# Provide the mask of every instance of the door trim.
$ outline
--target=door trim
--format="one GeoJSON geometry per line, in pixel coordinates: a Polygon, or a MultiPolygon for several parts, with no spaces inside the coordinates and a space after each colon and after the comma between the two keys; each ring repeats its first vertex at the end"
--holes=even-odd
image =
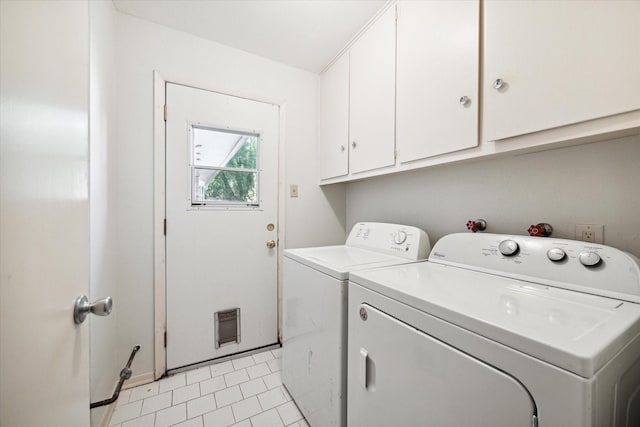
{"type": "MultiPolygon", "coordinates": [[[[154,378],[157,380],[166,374],[166,349],[164,340],[166,329],[166,241],[164,232],[165,208],[165,155],[166,133],[165,120],[166,84],[171,83],[265,103],[279,105],[279,134],[277,143],[278,153],[277,175],[278,179],[277,194],[277,240],[283,244],[285,234],[285,202],[284,181],[285,160],[283,147],[286,141],[285,132],[286,102],[260,99],[247,95],[214,88],[200,82],[179,82],[164,78],[158,70],[153,71],[153,113],[154,203],[154,285],[154,378]]],[[[281,267],[283,259],[283,245],[278,243],[277,250],[277,287],[278,339],[281,343],[282,296],[282,278],[281,267]]]]}
{"type": "Polygon", "coordinates": [[[154,171],[154,304],[154,378],[158,379],[163,376],[166,371],[166,349],[164,345],[164,333],[166,329],[166,280],[165,259],[166,255],[165,248],[164,222],[165,214],[165,133],[164,108],[166,97],[165,89],[166,81],[157,70],[153,73],[153,103],[154,107],[153,116],[154,171]]]}

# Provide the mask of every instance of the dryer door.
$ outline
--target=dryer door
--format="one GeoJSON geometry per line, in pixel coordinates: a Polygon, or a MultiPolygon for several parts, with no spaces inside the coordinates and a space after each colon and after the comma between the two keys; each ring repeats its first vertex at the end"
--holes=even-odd
{"type": "Polygon", "coordinates": [[[529,427],[534,425],[535,405],[528,391],[513,377],[414,328],[366,304],[350,308],[358,308],[359,313],[349,315],[348,384],[348,426],[378,426],[456,426],[529,427]]]}

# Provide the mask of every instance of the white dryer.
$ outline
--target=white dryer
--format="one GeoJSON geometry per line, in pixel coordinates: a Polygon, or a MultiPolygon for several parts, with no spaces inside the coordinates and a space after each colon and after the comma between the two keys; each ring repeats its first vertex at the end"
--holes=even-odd
{"type": "Polygon", "coordinates": [[[346,391],[347,287],[350,272],[370,268],[411,263],[426,259],[430,249],[429,239],[425,231],[409,226],[380,223],[358,223],[352,229],[344,245],[285,250],[283,274],[283,328],[282,381],[309,423],[313,427],[346,426],[346,391]]]}
{"type": "Polygon", "coordinates": [[[349,427],[402,426],[527,426],[572,427],[640,426],[640,271],[637,258],[608,246],[561,239],[487,234],[454,234],[442,238],[434,247],[429,257],[429,262],[353,273],[349,288],[348,421],[349,427]]]}

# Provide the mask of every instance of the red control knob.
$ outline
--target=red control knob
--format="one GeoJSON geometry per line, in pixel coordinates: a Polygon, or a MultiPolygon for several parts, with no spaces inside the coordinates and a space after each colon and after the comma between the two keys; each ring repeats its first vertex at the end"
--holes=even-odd
{"type": "Polygon", "coordinates": [[[528,229],[528,234],[531,236],[537,236],[541,235],[544,231],[544,230],[541,226],[537,225],[531,225],[528,229]]]}
{"type": "Polygon", "coordinates": [[[540,223],[536,224],[532,224],[528,229],[528,235],[536,237],[546,237],[552,234],[553,229],[550,224],[544,223],[540,223]]]}
{"type": "Polygon", "coordinates": [[[469,220],[466,225],[467,229],[475,233],[475,232],[480,231],[484,231],[486,228],[486,221],[482,219],[478,219],[476,220],[469,220]]]}

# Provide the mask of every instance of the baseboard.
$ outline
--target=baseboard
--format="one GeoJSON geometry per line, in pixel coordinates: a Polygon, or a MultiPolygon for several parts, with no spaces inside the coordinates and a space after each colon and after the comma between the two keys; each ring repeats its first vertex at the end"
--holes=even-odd
{"type": "MultiPolygon", "coordinates": [[[[129,389],[137,386],[153,382],[154,380],[154,376],[152,372],[134,376],[124,382],[121,390],[129,389]]],[[[109,405],[105,405],[105,409],[99,422],[99,427],[108,427],[114,411],[119,400],[117,400],[109,405]]]]}
{"type": "Polygon", "coordinates": [[[109,405],[107,405],[99,423],[99,427],[108,427],[116,405],[117,401],[109,405]]]}
{"type": "Polygon", "coordinates": [[[147,373],[133,376],[124,382],[122,389],[129,389],[141,385],[150,383],[155,380],[153,371],[147,373]]]}
{"type": "Polygon", "coordinates": [[[177,368],[167,370],[166,375],[171,375],[195,369],[202,367],[224,362],[227,361],[249,356],[258,353],[268,350],[276,349],[277,348],[281,348],[280,342],[266,345],[265,346],[254,349],[247,350],[245,351],[224,356],[177,368]]]}

